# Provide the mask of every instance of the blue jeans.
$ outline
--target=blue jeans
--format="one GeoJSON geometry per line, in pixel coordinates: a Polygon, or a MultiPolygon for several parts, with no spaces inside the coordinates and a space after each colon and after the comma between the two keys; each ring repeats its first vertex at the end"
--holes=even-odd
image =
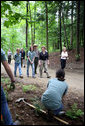
{"type": "Polygon", "coordinates": [[[64,108],[63,104],[61,104],[60,108],[53,111],[54,115],[58,115],[60,111],[64,108]]]}
{"type": "Polygon", "coordinates": [[[16,76],[17,67],[19,67],[19,76],[23,75],[22,74],[21,65],[21,63],[15,63],[14,74],[16,76]]]}
{"type": "Polygon", "coordinates": [[[1,115],[2,113],[3,120],[6,126],[7,125],[15,125],[13,122],[11,114],[9,109],[8,106],[4,92],[2,86],[1,87],[1,115]]]}
{"type": "Polygon", "coordinates": [[[32,77],[36,76],[35,75],[35,69],[34,62],[32,65],[28,60],[27,63],[27,76],[29,76],[29,67],[31,64],[32,70],[32,77]]]}

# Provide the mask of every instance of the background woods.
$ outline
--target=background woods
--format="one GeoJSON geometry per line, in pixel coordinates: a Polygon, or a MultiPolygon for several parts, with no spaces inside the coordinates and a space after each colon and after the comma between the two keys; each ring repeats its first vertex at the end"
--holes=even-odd
{"type": "Polygon", "coordinates": [[[62,2],[56,1],[28,1],[30,2],[26,1],[1,1],[1,45],[3,49],[7,52],[9,48],[13,51],[11,52],[14,53],[17,47],[22,47],[26,50],[28,50],[30,45],[35,43],[38,44],[40,50],[40,48],[43,44],[44,45],[46,46],[49,53],[59,51],[61,52],[62,50],[62,46],[64,45],[66,46],[68,50],[76,49],[76,57],[75,57],[78,61],[80,58],[80,48],[83,47],[84,47],[84,1],[60,1],[62,2]]]}

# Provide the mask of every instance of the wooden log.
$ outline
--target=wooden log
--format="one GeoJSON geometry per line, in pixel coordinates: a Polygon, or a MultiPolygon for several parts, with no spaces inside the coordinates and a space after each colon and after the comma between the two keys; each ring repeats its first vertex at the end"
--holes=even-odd
{"type": "MultiPolygon", "coordinates": [[[[69,125],[69,123],[59,118],[60,117],[53,116],[53,118],[63,123],[64,124],[69,125]]],[[[26,102],[23,100],[23,102],[29,106],[34,109],[36,109],[36,107],[35,106],[31,104],[26,102]]],[[[45,111],[41,109],[39,111],[45,114],[47,114],[46,111],[45,111]]]]}

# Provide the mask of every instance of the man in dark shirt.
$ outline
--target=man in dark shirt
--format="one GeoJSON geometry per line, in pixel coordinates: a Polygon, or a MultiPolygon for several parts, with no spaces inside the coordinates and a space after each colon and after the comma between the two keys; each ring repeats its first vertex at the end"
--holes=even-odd
{"type": "Polygon", "coordinates": [[[47,78],[51,78],[50,77],[47,70],[47,65],[49,65],[49,61],[48,57],[49,59],[48,53],[49,52],[45,51],[45,46],[42,46],[42,52],[40,52],[39,59],[40,73],[40,78],[42,78],[42,73],[43,67],[46,72],[47,78]]]}
{"type": "Polygon", "coordinates": [[[23,47],[20,52],[21,54],[21,68],[23,63],[23,67],[25,67],[25,50],[24,52],[23,47]]]}

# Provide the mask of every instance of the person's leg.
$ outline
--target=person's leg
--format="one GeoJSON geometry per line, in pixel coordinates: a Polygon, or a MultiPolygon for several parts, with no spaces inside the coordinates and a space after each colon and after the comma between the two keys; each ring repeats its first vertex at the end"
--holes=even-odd
{"type": "Polygon", "coordinates": [[[17,65],[18,67],[17,63],[15,63],[14,72],[14,76],[16,77],[17,65]]]}
{"type": "Polygon", "coordinates": [[[28,60],[27,62],[27,77],[29,77],[29,68],[30,64],[28,60]]]}
{"type": "Polygon", "coordinates": [[[58,115],[59,113],[60,112],[61,112],[64,107],[62,103],[60,107],[60,108],[57,109],[53,111],[54,115],[58,115]]]}
{"type": "Polygon", "coordinates": [[[22,75],[21,64],[22,63],[17,64],[19,65],[19,76],[21,76],[22,75]]]}
{"type": "Polygon", "coordinates": [[[42,74],[43,66],[43,61],[41,61],[40,70],[39,68],[40,74],[40,78],[42,78],[42,74]]]}
{"type": "Polygon", "coordinates": [[[35,69],[35,73],[36,75],[37,63],[37,56],[34,61],[35,69]]]}
{"type": "Polygon", "coordinates": [[[32,68],[32,77],[35,77],[35,69],[34,62],[31,66],[32,68]]]}
{"type": "Polygon", "coordinates": [[[13,122],[11,114],[9,109],[8,106],[4,92],[2,86],[1,87],[1,112],[3,119],[3,120],[6,126],[7,125],[13,125],[13,122]]]}
{"type": "Polygon", "coordinates": [[[23,67],[25,67],[25,59],[23,59],[23,67]]]}
{"type": "Polygon", "coordinates": [[[64,69],[64,61],[65,60],[61,59],[61,69],[64,69]]]}
{"type": "Polygon", "coordinates": [[[47,68],[47,61],[45,61],[44,64],[44,69],[46,72],[47,77],[49,77],[48,71],[47,68]]]}

